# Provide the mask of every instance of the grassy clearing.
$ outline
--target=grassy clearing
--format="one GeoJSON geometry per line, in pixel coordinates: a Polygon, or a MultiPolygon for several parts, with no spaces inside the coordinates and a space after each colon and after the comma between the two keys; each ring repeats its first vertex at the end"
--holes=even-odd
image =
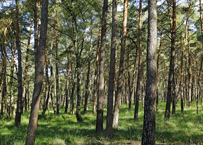
{"type": "MultiPolygon", "coordinates": [[[[143,116],[144,112],[141,104],[139,106],[139,117],[137,121],[133,121],[134,107],[130,113],[124,103],[120,109],[119,128],[114,130],[113,140],[105,140],[105,131],[101,134],[95,134],[96,115],[92,115],[92,106],[90,106],[88,112],[83,117],[84,122],[78,124],[75,115],[64,114],[64,109],[60,110],[61,114],[59,116],[55,116],[52,111],[50,114],[41,115],[41,110],[39,113],[38,127],[36,135],[36,139],[35,144],[65,145],[66,144],[85,144],[89,145],[98,144],[139,144],[142,138],[143,120],[143,116]]],[[[195,101],[193,101],[192,108],[185,108],[184,114],[181,114],[180,107],[180,102],[175,115],[171,115],[170,121],[164,121],[165,102],[160,102],[156,117],[156,143],[159,144],[165,143],[168,144],[192,144],[190,143],[198,144],[203,144],[203,104],[200,108],[200,112],[197,116],[195,101]]],[[[14,119],[10,118],[5,119],[0,117],[0,145],[21,145],[25,143],[26,136],[30,112],[26,112],[22,115],[21,126],[18,128],[14,126],[14,119]]],[[[106,110],[104,110],[104,118],[106,118],[106,110]]],[[[104,119],[104,129],[106,125],[106,119],[104,119]]]]}

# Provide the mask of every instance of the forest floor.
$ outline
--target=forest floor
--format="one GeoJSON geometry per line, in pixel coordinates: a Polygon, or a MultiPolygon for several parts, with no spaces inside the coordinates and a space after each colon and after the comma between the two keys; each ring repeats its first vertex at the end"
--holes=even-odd
{"type": "MultiPolygon", "coordinates": [[[[88,112],[84,115],[82,115],[84,122],[78,123],[75,115],[64,114],[64,109],[59,110],[61,112],[59,116],[54,115],[52,109],[49,114],[41,115],[42,110],[39,113],[38,126],[36,134],[36,138],[35,143],[37,145],[43,144],[58,145],[74,145],[87,144],[91,145],[95,144],[99,145],[100,144],[122,144],[120,145],[129,144],[137,145],[141,144],[143,125],[143,117],[144,111],[140,102],[139,109],[138,119],[136,122],[133,118],[134,114],[134,104],[131,112],[128,111],[128,107],[124,104],[120,107],[119,126],[118,129],[113,129],[113,139],[109,140],[105,139],[105,131],[101,134],[95,134],[96,117],[96,113],[94,116],[92,113],[92,106],[89,106],[88,112]]],[[[164,121],[165,102],[159,102],[159,109],[156,114],[156,144],[203,144],[203,105],[200,105],[199,114],[196,113],[196,103],[194,100],[191,108],[185,108],[184,113],[185,114],[181,114],[180,107],[180,100],[175,114],[171,116],[169,121],[164,121]]],[[[14,126],[14,118],[0,118],[0,145],[21,145],[25,144],[26,135],[28,126],[30,111],[23,113],[21,121],[21,125],[19,128],[14,126]]],[[[106,126],[106,110],[104,110],[104,129],[106,126]]]]}

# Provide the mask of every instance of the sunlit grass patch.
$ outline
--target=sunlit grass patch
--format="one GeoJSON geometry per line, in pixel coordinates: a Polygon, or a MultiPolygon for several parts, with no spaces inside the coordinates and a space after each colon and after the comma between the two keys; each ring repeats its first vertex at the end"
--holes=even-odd
{"type": "MultiPolygon", "coordinates": [[[[35,144],[39,145],[44,144],[58,144],[65,145],[63,144],[73,145],[88,144],[86,145],[113,144],[132,144],[134,143],[141,144],[143,129],[143,118],[144,112],[140,101],[139,109],[138,118],[135,122],[134,117],[134,105],[132,105],[131,111],[128,111],[128,107],[124,104],[120,107],[119,121],[119,125],[117,129],[113,129],[113,139],[111,140],[105,138],[106,116],[106,107],[104,110],[104,131],[100,134],[96,134],[95,127],[96,129],[96,114],[92,114],[92,107],[93,106],[89,105],[89,109],[85,115],[82,112],[83,122],[77,122],[76,115],[64,114],[64,109],[60,109],[60,115],[55,115],[50,107],[50,113],[42,115],[40,109],[38,120],[38,126],[36,134],[36,139],[35,144]]],[[[184,108],[184,112],[182,115],[179,103],[176,109],[176,113],[170,115],[170,121],[164,121],[165,106],[166,102],[159,101],[159,108],[156,112],[156,143],[179,144],[188,144],[192,143],[195,144],[199,144],[203,143],[203,113],[201,110],[203,110],[203,106],[200,105],[200,110],[199,114],[196,113],[196,105],[194,100],[191,107],[184,108]]],[[[21,127],[14,127],[14,119],[10,118],[7,119],[3,118],[0,119],[0,144],[3,145],[23,145],[25,142],[27,130],[29,119],[29,111],[23,113],[21,120],[21,127]]]]}

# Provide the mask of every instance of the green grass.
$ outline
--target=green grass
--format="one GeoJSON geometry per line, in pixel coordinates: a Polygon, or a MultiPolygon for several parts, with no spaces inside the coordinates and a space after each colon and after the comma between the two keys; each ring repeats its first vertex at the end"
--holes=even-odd
{"type": "MultiPolygon", "coordinates": [[[[55,116],[51,110],[49,114],[41,115],[41,110],[39,113],[38,128],[37,128],[35,144],[48,144],[52,145],[79,144],[95,145],[104,144],[139,144],[142,138],[143,120],[143,108],[140,102],[139,109],[138,120],[136,121],[133,120],[134,110],[134,104],[131,112],[129,112],[125,104],[122,105],[120,109],[119,122],[119,128],[115,129],[113,135],[113,140],[109,140],[105,139],[105,131],[101,134],[95,134],[96,115],[92,115],[92,106],[89,106],[88,114],[82,115],[84,121],[82,123],[78,123],[75,115],[65,114],[63,109],[60,110],[60,116],[55,116]]],[[[198,115],[196,112],[196,106],[194,100],[191,108],[185,108],[184,114],[181,114],[180,107],[180,103],[178,103],[176,114],[171,116],[169,121],[164,121],[165,102],[159,102],[159,109],[156,115],[156,143],[159,144],[165,143],[168,144],[188,144],[192,143],[197,144],[203,144],[203,106],[200,105],[200,112],[198,115]]],[[[0,117],[0,145],[21,145],[25,143],[26,136],[30,112],[25,112],[22,116],[21,122],[21,126],[19,128],[14,126],[14,118],[9,118],[5,119],[0,117]]],[[[106,107],[104,113],[104,129],[106,125],[106,107]]]]}

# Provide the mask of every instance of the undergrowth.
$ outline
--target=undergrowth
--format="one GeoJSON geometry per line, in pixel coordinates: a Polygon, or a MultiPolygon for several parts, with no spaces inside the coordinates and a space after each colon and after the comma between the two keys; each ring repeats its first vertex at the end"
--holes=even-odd
{"type": "MultiPolygon", "coordinates": [[[[39,112],[38,125],[36,136],[35,144],[58,145],[73,144],[85,144],[89,145],[110,144],[141,144],[143,125],[143,119],[144,111],[140,102],[139,109],[138,120],[134,121],[133,117],[134,113],[134,107],[129,113],[128,108],[124,103],[120,108],[119,123],[119,127],[113,130],[113,139],[111,140],[105,139],[105,130],[100,134],[96,134],[95,130],[96,122],[96,114],[92,114],[92,107],[93,106],[89,105],[89,109],[86,114],[82,114],[83,122],[77,122],[76,115],[64,114],[64,109],[60,110],[60,116],[55,116],[52,110],[49,114],[42,115],[41,111],[39,112]]],[[[179,103],[175,114],[171,115],[169,121],[164,121],[165,102],[159,101],[159,109],[156,114],[156,144],[166,143],[167,144],[203,144],[203,106],[200,105],[200,110],[198,115],[196,112],[196,105],[194,100],[191,108],[185,108],[183,114],[181,113],[180,108],[180,103],[179,103]]],[[[23,113],[21,120],[21,124],[20,127],[14,127],[14,118],[0,118],[0,145],[21,145],[25,144],[27,130],[28,126],[29,118],[30,111],[23,113]]],[[[104,110],[104,130],[106,126],[106,107],[104,110]]]]}

